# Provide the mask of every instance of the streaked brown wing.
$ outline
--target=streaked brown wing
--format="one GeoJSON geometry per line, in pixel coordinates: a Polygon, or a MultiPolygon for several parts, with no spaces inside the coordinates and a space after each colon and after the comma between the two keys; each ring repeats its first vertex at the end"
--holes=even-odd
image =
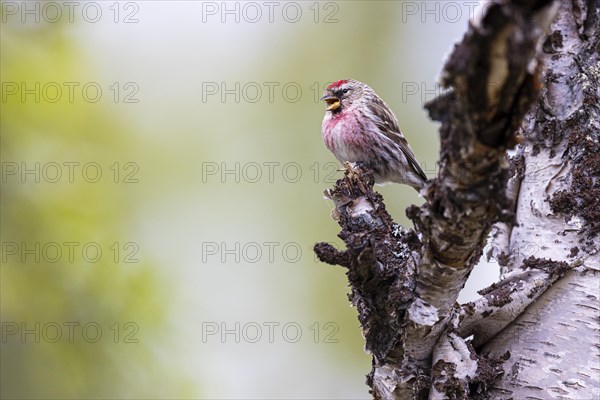
{"type": "Polygon", "coordinates": [[[388,137],[394,141],[400,148],[415,171],[425,182],[427,178],[417,161],[407,141],[402,134],[396,118],[387,105],[379,98],[375,98],[369,105],[373,114],[375,117],[375,123],[380,130],[388,137]]]}

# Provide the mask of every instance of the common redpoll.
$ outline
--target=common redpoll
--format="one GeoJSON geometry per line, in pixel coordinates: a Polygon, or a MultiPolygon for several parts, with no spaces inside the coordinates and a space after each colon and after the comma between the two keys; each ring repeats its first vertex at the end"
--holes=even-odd
{"type": "Polygon", "coordinates": [[[373,170],[376,183],[394,182],[409,185],[419,191],[427,179],[399,127],[396,117],[383,100],[367,84],[354,80],[339,80],[328,86],[322,98],[328,105],[322,124],[322,135],[326,146],[340,162],[360,162],[373,170]]]}

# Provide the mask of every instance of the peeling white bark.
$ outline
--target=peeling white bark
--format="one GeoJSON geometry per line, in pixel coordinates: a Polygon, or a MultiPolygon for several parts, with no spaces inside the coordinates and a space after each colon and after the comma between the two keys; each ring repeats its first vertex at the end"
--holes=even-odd
{"type": "MultiPolygon", "coordinates": [[[[578,246],[580,229],[575,226],[566,225],[563,217],[555,215],[550,208],[548,200],[553,194],[561,190],[569,190],[571,185],[567,175],[570,168],[560,156],[550,157],[551,149],[541,149],[537,155],[533,155],[531,146],[527,146],[524,152],[525,162],[525,176],[521,184],[516,210],[517,220],[515,226],[512,230],[510,241],[510,266],[519,266],[522,261],[531,256],[569,262],[574,261],[569,256],[571,248],[578,246]]],[[[564,145],[556,149],[556,153],[560,155],[566,150],[564,145]]]]}
{"type": "Polygon", "coordinates": [[[473,346],[477,347],[486,343],[511,323],[531,304],[555,282],[561,277],[557,274],[554,275],[543,270],[535,269],[517,270],[506,276],[498,285],[509,293],[502,305],[495,304],[499,295],[494,295],[494,291],[490,294],[483,296],[476,301],[463,306],[460,314],[461,320],[457,330],[462,337],[474,336],[472,340],[473,346]]]}
{"type": "MultiPolygon", "coordinates": [[[[490,391],[495,398],[536,399],[577,399],[586,400],[600,398],[600,331],[598,321],[600,295],[598,285],[598,272],[589,270],[582,266],[566,276],[547,291],[517,319],[485,346],[481,349],[494,355],[499,355],[508,349],[512,356],[505,364],[505,369],[508,373],[504,379],[498,381],[490,391]]],[[[600,261],[596,255],[594,260],[588,259],[598,265],[600,261]]]]}
{"type": "MultiPolygon", "coordinates": [[[[592,187],[574,186],[574,158],[582,148],[598,148],[600,137],[600,116],[598,105],[600,98],[597,48],[599,41],[598,17],[600,1],[573,0],[561,3],[559,19],[553,23],[552,30],[558,41],[551,45],[543,60],[548,71],[545,77],[546,83],[539,109],[527,116],[522,131],[536,133],[544,142],[530,142],[524,147],[523,156],[525,173],[519,189],[516,207],[516,222],[510,233],[506,280],[519,273],[521,261],[531,256],[567,262],[576,267],[532,302],[527,296],[489,316],[480,343],[485,343],[481,351],[496,357],[508,350],[512,355],[505,363],[505,376],[494,384],[489,393],[496,399],[600,399],[600,259],[599,238],[590,238],[587,227],[592,221],[586,221],[577,215],[566,215],[570,210],[562,206],[562,213],[553,212],[552,202],[560,193],[573,194],[574,187],[583,191],[592,187]],[[526,310],[515,310],[519,318],[504,327],[505,314],[520,303],[527,306],[526,310]],[[498,325],[493,323],[493,314],[500,319],[498,325]]],[[[480,322],[471,317],[472,321],[463,326],[467,335],[480,322]]],[[[474,307],[486,308],[485,300],[481,300],[474,307]]],[[[505,237],[499,236],[502,241],[498,246],[506,247],[505,237]]]]}

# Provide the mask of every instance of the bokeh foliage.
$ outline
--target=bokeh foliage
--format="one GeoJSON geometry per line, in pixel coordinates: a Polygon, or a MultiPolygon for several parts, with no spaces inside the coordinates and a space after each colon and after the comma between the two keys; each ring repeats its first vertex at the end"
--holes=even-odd
{"type": "MultiPolygon", "coordinates": [[[[167,314],[172,291],[151,261],[138,253],[125,264],[125,253],[130,254],[137,244],[127,239],[127,217],[135,206],[128,196],[132,184],[126,185],[121,176],[116,183],[110,166],[127,158],[133,146],[128,126],[103,102],[89,103],[77,95],[72,103],[64,96],[58,102],[36,101],[34,94],[22,99],[20,94],[3,96],[0,115],[2,170],[16,165],[20,172],[14,175],[4,175],[1,192],[1,232],[3,247],[1,274],[1,307],[3,338],[1,345],[1,398],[150,398],[182,396],[188,393],[187,385],[170,366],[161,360],[168,347],[172,333],[167,314]],[[73,182],[69,182],[63,162],[98,163],[104,176],[97,182],[88,182],[83,177],[81,167],[74,169],[73,182]],[[63,176],[56,184],[44,178],[42,169],[50,163],[59,163],[63,176]],[[96,243],[103,251],[102,257],[82,257],[82,247],[88,243],[96,243]],[[63,253],[60,257],[49,247],[45,256],[41,249],[49,243],[56,243],[63,253]],[[20,175],[23,167],[34,170],[37,162],[40,166],[37,173],[20,175]],[[73,257],[69,257],[66,242],[73,242],[73,257]],[[114,243],[118,243],[120,253],[115,257],[114,243]],[[128,253],[122,247],[127,243],[133,243],[128,253]],[[16,255],[13,247],[7,247],[7,243],[19,246],[16,255]],[[60,330],[61,338],[54,342],[57,335],[56,325],[60,330]],[[86,332],[82,331],[87,324],[94,324],[86,332]],[[73,327],[70,339],[69,324],[73,327]]],[[[29,27],[2,25],[0,71],[2,83],[25,83],[32,89],[36,83],[86,81],[86,73],[92,69],[61,23],[29,27]]]]}
{"type": "MultiPolygon", "coordinates": [[[[322,86],[336,79],[353,78],[368,82],[396,113],[418,159],[432,168],[437,156],[437,133],[422,109],[422,93],[405,97],[403,82],[431,87],[450,38],[443,37],[441,25],[424,25],[418,15],[403,24],[401,2],[381,1],[337,2],[336,23],[322,23],[327,11],[321,1],[319,22],[314,22],[314,2],[300,2],[305,16],[297,23],[285,22],[278,13],[274,22],[223,22],[218,14],[203,23],[200,1],[140,1],[137,24],[115,24],[109,20],[98,23],[2,24],[0,74],[3,83],[80,82],[75,101],[35,102],[32,96],[11,95],[0,104],[1,162],[35,164],[97,162],[105,175],[96,183],[85,182],[79,168],[74,182],[33,182],[32,176],[10,175],[0,190],[2,243],[98,242],[105,253],[100,262],[88,263],[78,254],[76,262],[35,262],[31,256],[7,255],[1,267],[2,322],[25,324],[31,330],[35,323],[97,322],[104,330],[97,344],[82,340],[80,328],[73,344],[64,339],[54,344],[17,333],[2,344],[1,396],[11,398],[269,398],[302,397],[353,398],[368,396],[363,376],[370,370],[370,357],[365,354],[355,310],[348,306],[345,271],[318,262],[310,249],[315,242],[330,241],[340,245],[337,224],[329,217],[333,205],[322,197],[323,190],[341,176],[334,158],[324,147],[319,130],[325,107],[318,99],[322,86]],[[243,342],[215,335],[203,341],[202,323],[222,325],[280,323],[275,341],[243,342]],[[203,242],[226,245],[278,242],[275,260],[271,262],[263,245],[263,257],[255,262],[201,253],[203,242]],[[234,100],[234,95],[203,98],[202,87],[207,83],[234,88],[236,83],[262,86],[264,95],[256,101],[234,100]],[[258,183],[219,174],[202,179],[206,163],[228,168],[253,164],[264,166],[258,183]],[[133,81],[139,86],[138,103],[114,102],[110,88],[114,81],[133,81]],[[104,90],[101,102],[82,101],[80,89],[85,82],[98,82],[104,90]],[[282,339],[280,327],[291,321],[303,327],[303,339],[296,343],[282,339]],[[297,102],[284,99],[281,89],[286,83],[298,85],[304,90],[297,102]],[[293,263],[281,257],[285,243],[301,247],[302,257],[293,263]],[[282,176],[282,167],[294,163],[302,167],[302,178],[295,182],[282,176]],[[126,322],[139,325],[138,343],[124,343],[126,322]],[[137,183],[124,183],[126,162],[138,165],[137,183]],[[138,262],[123,263],[129,242],[139,244],[138,262]],[[335,342],[325,343],[325,324],[336,324],[335,342]],[[274,101],[268,101],[265,82],[277,82],[274,101]],[[264,163],[278,163],[273,181],[268,180],[264,163]],[[120,259],[114,263],[111,245],[121,245],[120,259]],[[121,335],[117,344],[111,326],[118,321],[121,335]],[[112,166],[119,162],[120,178],[115,184],[112,166]],[[320,328],[318,341],[313,338],[315,322],[320,328]]],[[[394,219],[407,225],[404,208],[420,199],[412,188],[391,185],[379,188],[394,219]]],[[[102,2],[105,12],[114,2],[102,2]]]]}

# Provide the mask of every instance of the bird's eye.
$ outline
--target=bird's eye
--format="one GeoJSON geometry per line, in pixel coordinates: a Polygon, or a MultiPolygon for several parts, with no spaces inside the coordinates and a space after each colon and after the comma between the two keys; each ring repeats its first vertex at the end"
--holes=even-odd
{"type": "Polygon", "coordinates": [[[342,90],[342,93],[346,94],[347,92],[348,94],[349,90],[350,89],[346,88],[342,90]]]}

